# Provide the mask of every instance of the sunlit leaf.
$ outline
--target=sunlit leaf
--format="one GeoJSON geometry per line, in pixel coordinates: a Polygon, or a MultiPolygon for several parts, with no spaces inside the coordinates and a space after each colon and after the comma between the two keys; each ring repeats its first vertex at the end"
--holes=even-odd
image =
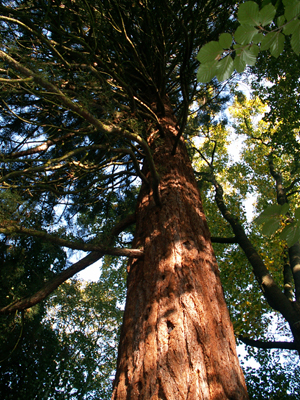
{"type": "Polygon", "coordinates": [[[289,21],[293,18],[297,16],[300,12],[300,1],[294,1],[288,3],[285,8],[285,12],[284,14],[287,20],[288,21],[289,21]]]}
{"type": "Polygon", "coordinates": [[[256,224],[261,224],[267,222],[268,222],[275,218],[276,220],[279,216],[284,215],[288,212],[289,208],[289,207],[288,203],[284,203],[283,205],[275,204],[272,205],[267,207],[260,215],[256,220],[256,224]]]}
{"type": "Polygon", "coordinates": [[[295,211],[295,217],[299,222],[300,220],[300,207],[298,208],[296,208],[295,211]]]}
{"type": "Polygon", "coordinates": [[[277,26],[280,27],[285,23],[286,19],[284,15],[283,15],[279,17],[278,16],[277,22],[277,26]]]}
{"type": "Polygon", "coordinates": [[[240,55],[236,55],[236,56],[233,62],[234,66],[234,67],[238,73],[242,73],[245,69],[246,68],[246,64],[245,62],[240,55]]]}
{"type": "Polygon", "coordinates": [[[255,65],[258,53],[259,53],[259,50],[257,45],[253,45],[246,48],[245,48],[241,54],[241,56],[243,60],[247,65],[251,65],[251,66],[255,65]]]}
{"type": "Polygon", "coordinates": [[[279,236],[279,238],[286,241],[289,247],[293,246],[300,238],[300,226],[293,222],[284,228],[284,229],[279,236]]]}
{"type": "Polygon", "coordinates": [[[218,80],[221,82],[228,79],[232,73],[234,69],[233,61],[231,57],[229,56],[228,56],[224,58],[219,62],[218,67],[217,73],[216,75],[218,80]]]}
{"type": "Polygon", "coordinates": [[[206,83],[210,82],[212,78],[216,75],[217,71],[218,62],[217,60],[215,61],[209,62],[201,64],[198,69],[197,74],[197,78],[198,82],[205,83],[206,83]]]}
{"type": "Polygon", "coordinates": [[[213,61],[219,58],[219,57],[223,52],[223,47],[216,41],[211,41],[202,47],[199,52],[197,56],[197,58],[201,63],[205,63],[213,61]]]}
{"type": "Polygon", "coordinates": [[[277,32],[273,41],[270,47],[270,51],[273,57],[274,56],[276,58],[282,53],[284,49],[284,45],[285,37],[282,33],[277,32]]]}
{"type": "Polygon", "coordinates": [[[280,219],[273,219],[264,223],[263,227],[262,228],[262,233],[267,236],[270,236],[274,234],[280,227],[280,219]]]}
{"type": "Polygon", "coordinates": [[[253,43],[257,44],[261,42],[263,40],[264,36],[260,31],[259,33],[258,33],[254,36],[252,40],[253,42],[253,43]]]}
{"type": "Polygon", "coordinates": [[[265,35],[261,42],[260,50],[268,50],[271,46],[272,44],[275,39],[276,33],[274,32],[270,32],[266,35],[265,35]]]}
{"type": "Polygon", "coordinates": [[[299,0],[282,0],[282,2],[284,6],[288,6],[298,3],[299,0]]]}

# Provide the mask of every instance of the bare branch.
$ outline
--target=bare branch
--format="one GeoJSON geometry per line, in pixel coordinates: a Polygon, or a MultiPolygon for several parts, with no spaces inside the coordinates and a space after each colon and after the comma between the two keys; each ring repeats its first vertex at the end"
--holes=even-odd
{"type": "Polygon", "coordinates": [[[112,248],[96,244],[90,243],[82,243],[74,241],[63,239],[57,236],[55,236],[44,231],[37,230],[29,228],[26,228],[16,224],[12,221],[2,221],[0,224],[0,233],[6,234],[8,235],[14,233],[29,236],[38,237],[43,241],[52,243],[75,250],[99,252],[106,254],[118,256],[140,257],[143,255],[143,251],[138,249],[112,248]]]}
{"type": "Polygon", "coordinates": [[[227,237],[229,238],[223,237],[211,237],[211,242],[213,243],[230,244],[238,244],[238,239],[235,237],[227,237]]]}
{"type": "Polygon", "coordinates": [[[282,342],[284,341],[271,342],[256,340],[255,340],[241,336],[238,336],[238,339],[242,341],[245,344],[250,346],[259,348],[264,349],[271,349],[276,348],[280,349],[297,350],[297,345],[293,342],[282,342]]]}
{"type": "Polygon", "coordinates": [[[30,155],[42,152],[48,150],[48,148],[52,146],[57,143],[59,143],[69,138],[74,136],[76,134],[70,132],[58,138],[49,139],[40,145],[33,147],[29,149],[13,153],[9,155],[9,157],[14,158],[30,155]]]}

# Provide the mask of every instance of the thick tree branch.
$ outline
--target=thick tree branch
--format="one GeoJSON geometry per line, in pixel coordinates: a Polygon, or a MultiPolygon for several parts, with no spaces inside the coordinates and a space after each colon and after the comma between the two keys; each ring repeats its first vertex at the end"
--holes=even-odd
{"type": "Polygon", "coordinates": [[[267,301],[272,308],[280,312],[290,324],[293,331],[297,329],[299,317],[297,313],[294,310],[291,303],[282,292],[269,272],[260,256],[257,252],[248,238],[242,226],[238,221],[238,220],[228,209],[225,204],[223,197],[223,190],[220,184],[216,180],[212,172],[210,176],[206,178],[213,183],[215,190],[215,198],[217,205],[223,216],[229,223],[241,248],[244,252],[253,269],[254,274],[260,285],[267,301]]]}
{"type": "Polygon", "coordinates": [[[297,350],[297,345],[293,342],[285,342],[281,341],[275,342],[269,342],[257,340],[250,339],[242,336],[238,336],[238,339],[242,341],[245,344],[250,346],[259,348],[264,349],[271,349],[276,348],[280,349],[297,350]]]}
{"type": "MultiPolygon", "coordinates": [[[[295,287],[295,292],[296,300],[300,302],[300,246],[299,241],[292,246],[288,250],[290,265],[294,281],[295,287]]],[[[271,154],[269,161],[269,166],[271,174],[275,181],[277,197],[278,204],[282,205],[288,202],[287,198],[286,189],[284,186],[281,172],[276,171],[271,154]]],[[[292,218],[287,214],[288,219],[292,222],[292,218]]]]}
{"type": "Polygon", "coordinates": [[[287,188],[286,186],[286,190],[287,196],[290,196],[291,195],[299,192],[299,190],[296,190],[292,192],[290,192],[296,184],[300,182],[300,178],[295,178],[292,182],[287,188]]]}
{"type": "Polygon", "coordinates": [[[23,299],[17,300],[10,304],[0,309],[0,314],[7,314],[12,313],[18,310],[20,311],[31,307],[39,303],[52,293],[56,288],[76,274],[94,263],[100,259],[105,254],[96,252],[92,252],[92,253],[88,255],[74,264],[70,267],[63,271],[50,281],[45,284],[43,288],[39,290],[34,294],[23,299]]]}
{"type": "Polygon", "coordinates": [[[36,237],[40,238],[43,241],[53,243],[60,246],[65,247],[76,250],[100,252],[104,255],[105,254],[119,256],[135,257],[139,257],[143,256],[143,251],[138,249],[116,248],[112,248],[97,244],[89,243],[82,243],[61,238],[48,233],[46,231],[42,231],[29,228],[25,228],[10,221],[7,225],[5,220],[5,222],[0,222],[0,233],[8,235],[15,233],[17,234],[36,237]]]}
{"type": "Polygon", "coordinates": [[[294,245],[290,247],[288,251],[289,255],[290,265],[292,272],[293,277],[295,286],[295,296],[297,301],[300,302],[300,246],[299,241],[294,244],[294,245]]]}
{"type": "MultiPolygon", "coordinates": [[[[8,305],[0,309],[0,314],[8,314],[16,311],[17,310],[23,310],[31,307],[37,304],[43,300],[48,296],[59,286],[68,279],[69,279],[77,273],[81,271],[94,263],[104,256],[104,253],[96,251],[93,251],[85,257],[80,260],[60,273],[51,280],[45,284],[43,288],[39,290],[34,294],[23,299],[19,299],[8,305]]],[[[108,238],[109,242],[112,242],[116,236],[129,226],[135,222],[135,214],[130,214],[114,227],[111,231],[108,238]]]]}
{"type": "MultiPolygon", "coordinates": [[[[67,139],[68,139],[75,136],[75,133],[71,132],[68,133],[60,137],[46,140],[45,142],[40,145],[31,148],[26,150],[24,150],[10,154],[9,157],[13,158],[17,158],[31,155],[46,151],[52,146],[56,144],[56,143],[60,143],[67,139]]],[[[4,157],[3,153],[1,156],[4,157]]]]}
{"type": "Polygon", "coordinates": [[[223,237],[211,237],[211,242],[213,243],[230,244],[238,244],[238,241],[236,237],[227,237],[229,238],[223,237]]]}
{"type": "Polygon", "coordinates": [[[281,173],[278,173],[275,169],[274,163],[273,160],[272,155],[271,153],[269,160],[269,164],[270,172],[276,183],[276,188],[277,200],[278,204],[282,205],[288,202],[287,200],[286,191],[283,184],[283,181],[281,173]]]}
{"type": "Polygon", "coordinates": [[[290,300],[288,301],[293,301],[294,297],[294,292],[293,288],[294,284],[293,280],[293,276],[289,259],[288,249],[287,246],[284,250],[283,258],[284,258],[283,272],[284,282],[284,292],[285,296],[290,300]]]}

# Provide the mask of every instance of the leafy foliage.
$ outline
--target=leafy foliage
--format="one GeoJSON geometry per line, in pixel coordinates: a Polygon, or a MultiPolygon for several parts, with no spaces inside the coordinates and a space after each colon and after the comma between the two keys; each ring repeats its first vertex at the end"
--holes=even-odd
{"type": "Polygon", "coordinates": [[[290,36],[290,44],[294,52],[299,56],[300,50],[300,42],[299,38],[300,32],[300,2],[297,0],[283,0],[284,10],[284,14],[278,16],[275,22],[275,16],[277,12],[276,7],[272,5],[270,0],[259,11],[259,6],[255,1],[250,1],[240,4],[237,15],[237,19],[240,24],[233,35],[226,33],[221,34],[218,41],[209,42],[200,49],[197,58],[201,63],[197,73],[198,81],[205,83],[209,82],[215,75],[219,81],[226,81],[231,75],[235,69],[239,74],[244,71],[247,65],[254,66],[259,52],[269,50],[271,55],[276,58],[283,52],[284,48],[285,36],[290,36]]]}
{"type": "MultiPolygon", "coordinates": [[[[277,232],[281,226],[282,219],[287,213],[289,208],[288,203],[284,203],[283,205],[275,204],[266,208],[260,215],[257,219],[257,224],[263,224],[262,231],[263,235],[269,236],[277,232]]],[[[285,226],[280,233],[279,238],[287,242],[288,247],[292,247],[300,238],[300,223],[299,219],[300,215],[300,209],[296,207],[295,212],[295,217],[292,222],[285,226]]]]}
{"type": "Polygon", "coordinates": [[[117,349],[119,329],[122,317],[120,306],[124,298],[125,286],[124,265],[116,260],[109,260],[109,264],[104,267],[100,282],[83,283],[79,281],[66,281],[47,302],[47,307],[42,309],[38,306],[26,312],[22,318],[18,315],[2,319],[1,334],[1,341],[6,345],[2,347],[0,369],[1,374],[0,385],[0,394],[7,399],[23,398],[30,399],[35,397],[51,399],[64,399],[93,398],[110,399],[117,349]]]}
{"type": "Polygon", "coordinates": [[[279,359],[284,357],[273,350],[268,350],[260,354],[257,351],[255,358],[260,364],[259,368],[249,367],[251,366],[244,367],[245,375],[247,383],[249,398],[255,400],[259,400],[270,399],[275,400],[290,399],[297,400],[299,397],[300,391],[298,375],[299,373],[299,368],[297,360],[289,354],[290,355],[284,355],[289,362],[283,362],[279,359]]]}

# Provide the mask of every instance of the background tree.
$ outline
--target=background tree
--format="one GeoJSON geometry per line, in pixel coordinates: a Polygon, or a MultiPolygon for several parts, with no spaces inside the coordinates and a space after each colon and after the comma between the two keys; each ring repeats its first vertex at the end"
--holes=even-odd
{"type": "MultiPolygon", "coordinates": [[[[262,59],[263,69],[256,67],[256,72],[261,72],[256,82],[255,75],[251,76],[255,89],[254,97],[248,100],[244,94],[237,92],[236,101],[231,111],[235,119],[235,131],[244,141],[244,146],[241,150],[240,159],[228,168],[225,145],[229,133],[219,124],[215,128],[202,126],[200,130],[202,134],[202,144],[192,151],[197,155],[203,190],[207,191],[204,206],[213,237],[214,245],[223,277],[223,285],[236,332],[247,345],[254,346],[265,349],[270,348],[292,349],[290,337],[277,313],[270,313],[270,309],[266,303],[262,301],[260,288],[251,275],[251,263],[254,274],[259,282],[255,267],[248,256],[249,268],[245,265],[247,253],[239,241],[240,235],[232,236],[238,226],[243,227],[250,243],[258,249],[261,259],[291,303],[296,308],[298,278],[296,273],[298,256],[298,248],[297,237],[291,233],[297,229],[285,230],[294,226],[293,218],[298,202],[298,137],[297,120],[292,118],[296,111],[293,107],[288,115],[287,127],[283,122],[285,117],[277,101],[278,108],[266,105],[275,92],[285,108],[289,91],[285,90],[285,78],[290,75],[288,57],[295,58],[294,54],[286,52],[285,69],[282,63],[276,63],[272,57],[267,61],[262,59]],[[254,212],[257,214],[267,209],[258,220],[265,222],[261,230],[258,225],[246,219],[243,202],[248,195],[256,197],[254,212]],[[263,77],[272,80],[272,76],[276,76],[276,85],[258,85],[257,81],[263,77]],[[277,326],[277,338],[282,337],[277,344],[274,336],[269,333],[269,325],[277,326]],[[218,198],[215,205],[209,200],[215,194],[212,186],[202,180],[215,184],[218,198]],[[288,210],[289,203],[289,214],[286,218],[273,210],[284,209],[288,210]],[[226,227],[222,223],[222,214],[229,223],[226,227]],[[219,133],[222,128],[223,134],[221,140],[219,133]],[[279,229],[280,234],[272,235],[279,229]],[[206,165],[206,173],[202,168],[206,165]],[[273,206],[266,209],[268,204],[273,206]],[[264,99],[264,105],[260,99],[264,99]],[[240,244],[240,248],[235,245],[240,244]]],[[[287,366],[285,377],[280,365],[274,366],[274,360],[293,359],[291,352],[274,357],[266,352],[264,358],[258,353],[250,351],[262,365],[260,379],[270,379],[269,371],[272,370],[273,386],[266,386],[262,398],[270,396],[273,387],[272,398],[288,398],[293,394],[297,398],[299,380],[290,379],[288,371],[294,369],[298,363],[287,366]],[[283,389],[286,384],[287,392],[283,389]]],[[[254,368],[247,378],[251,387],[255,386],[257,372],[254,368]]],[[[299,91],[295,83],[291,97],[291,103],[296,102],[299,91]]],[[[252,398],[260,398],[258,394],[251,391],[252,398]]],[[[298,74],[293,77],[296,82],[298,74]]]]}

